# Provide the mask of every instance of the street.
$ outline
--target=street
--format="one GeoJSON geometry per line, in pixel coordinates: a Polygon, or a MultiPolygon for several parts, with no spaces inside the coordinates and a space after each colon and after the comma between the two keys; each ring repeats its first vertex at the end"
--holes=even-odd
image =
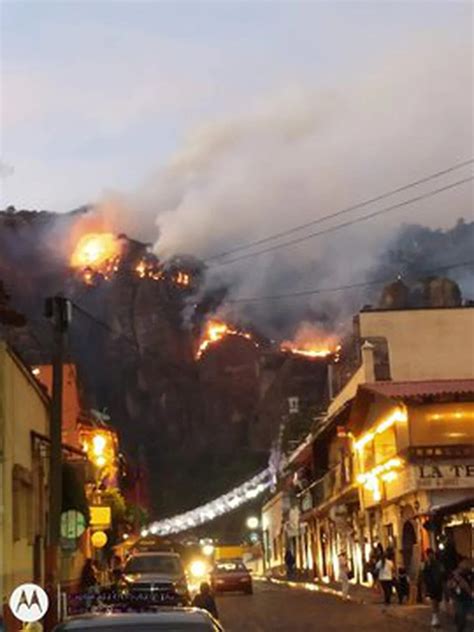
{"type": "Polygon", "coordinates": [[[220,618],[227,632],[305,632],[313,630],[320,632],[380,631],[387,632],[409,632],[421,629],[419,624],[382,612],[381,606],[363,605],[352,602],[344,602],[337,596],[311,592],[303,589],[290,589],[265,582],[254,582],[254,596],[228,594],[218,597],[217,602],[220,618]]]}

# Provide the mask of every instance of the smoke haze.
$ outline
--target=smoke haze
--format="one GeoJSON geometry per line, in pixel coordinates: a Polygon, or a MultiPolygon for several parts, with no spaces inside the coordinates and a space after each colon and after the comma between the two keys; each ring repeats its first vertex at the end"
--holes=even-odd
{"type": "MultiPolygon", "coordinates": [[[[313,80],[289,86],[279,94],[269,95],[258,104],[232,118],[210,122],[193,131],[173,158],[126,199],[121,226],[148,242],[155,233],[155,251],[162,259],[187,252],[204,259],[273,233],[325,215],[469,158],[472,152],[472,86],[471,49],[433,32],[415,46],[406,45],[390,58],[373,60],[363,73],[346,83],[312,89],[313,80]]],[[[472,213],[472,188],[467,184],[386,216],[290,247],[229,265],[211,262],[207,277],[209,290],[224,285],[230,288],[228,298],[238,301],[243,298],[363,281],[385,251],[403,221],[449,228],[460,215],[469,218],[472,213]]],[[[334,329],[335,321],[361,305],[365,293],[358,292],[333,298],[310,297],[276,304],[238,303],[225,309],[227,316],[250,318],[267,328],[269,334],[287,330],[294,321],[330,318],[334,329]]],[[[419,194],[469,175],[468,168],[351,214],[351,218],[419,194]]],[[[318,229],[334,225],[334,221],[322,224],[318,229]]]]}

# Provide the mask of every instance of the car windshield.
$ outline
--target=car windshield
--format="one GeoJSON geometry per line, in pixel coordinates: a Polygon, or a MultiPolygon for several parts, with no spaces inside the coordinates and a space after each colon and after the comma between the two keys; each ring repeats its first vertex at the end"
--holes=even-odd
{"type": "Polygon", "coordinates": [[[243,563],[241,562],[227,561],[229,562],[225,562],[217,563],[214,569],[219,572],[226,572],[245,571],[247,570],[243,563]]]}
{"type": "Polygon", "coordinates": [[[168,556],[138,556],[128,561],[125,567],[125,573],[152,573],[176,575],[183,572],[181,562],[178,557],[168,556]]]}

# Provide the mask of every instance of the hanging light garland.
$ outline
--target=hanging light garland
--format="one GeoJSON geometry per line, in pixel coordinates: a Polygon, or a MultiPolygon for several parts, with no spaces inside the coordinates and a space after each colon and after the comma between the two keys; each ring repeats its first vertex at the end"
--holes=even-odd
{"type": "Polygon", "coordinates": [[[181,532],[199,526],[215,519],[236,509],[242,505],[254,499],[265,491],[270,487],[272,478],[270,470],[267,468],[249,480],[225,494],[193,510],[177,515],[173,517],[152,523],[148,528],[142,531],[142,536],[146,537],[149,533],[164,536],[181,532]]]}

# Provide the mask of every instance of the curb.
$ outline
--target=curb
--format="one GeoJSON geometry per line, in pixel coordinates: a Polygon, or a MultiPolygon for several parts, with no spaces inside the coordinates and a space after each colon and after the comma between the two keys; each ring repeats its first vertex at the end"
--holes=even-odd
{"type": "MultiPolygon", "coordinates": [[[[258,581],[266,581],[278,585],[286,586],[286,587],[303,589],[314,592],[318,592],[331,595],[336,596],[342,599],[343,598],[342,591],[326,586],[309,582],[298,582],[287,580],[282,580],[270,577],[254,577],[258,581]]],[[[346,601],[351,601],[357,603],[364,603],[364,602],[349,595],[346,601]]]]}
{"type": "MultiPolygon", "coordinates": [[[[254,579],[258,581],[266,581],[273,584],[293,588],[298,588],[310,591],[333,595],[343,600],[342,591],[326,586],[309,582],[296,582],[288,580],[283,580],[270,577],[256,576],[254,579]]],[[[385,613],[392,619],[402,620],[427,629],[432,629],[428,621],[426,623],[422,622],[408,614],[396,614],[392,611],[386,609],[385,613]]],[[[349,595],[347,601],[361,605],[376,606],[384,604],[377,604],[371,603],[363,599],[353,597],[349,595]]],[[[426,605],[427,613],[429,613],[429,609],[426,605]]]]}

